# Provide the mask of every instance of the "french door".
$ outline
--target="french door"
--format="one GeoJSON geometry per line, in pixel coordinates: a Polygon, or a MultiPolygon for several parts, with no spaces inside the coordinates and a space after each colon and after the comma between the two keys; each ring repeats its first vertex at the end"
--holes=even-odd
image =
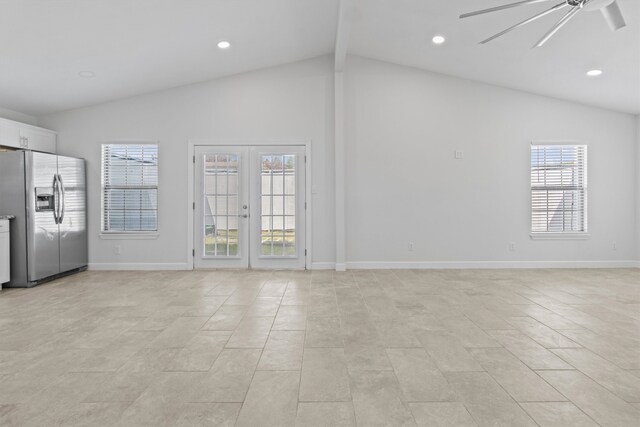
{"type": "Polygon", "coordinates": [[[194,267],[203,269],[214,268],[304,268],[306,264],[305,247],[305,146],[195,146],[194,267]]]}

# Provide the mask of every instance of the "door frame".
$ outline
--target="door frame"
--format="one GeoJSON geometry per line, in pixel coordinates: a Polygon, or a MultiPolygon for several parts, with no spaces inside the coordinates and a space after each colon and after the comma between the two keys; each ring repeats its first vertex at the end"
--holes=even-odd
{"type": "Polygon", "coordinates": [[[309,270],[311,266],[312,252],[312,198],[312,144],[312,140],[281,140],[277,139],[255,140],[232,140],[210,139],[189,139],[188,144],[187,156],[188,172],[187,235],[188,242],[187,249],[187,267],[190,271],[194,269],[195,212],[194,208],[195,198],[195,152],[196,146],[203,146],[207,147],[224,146],[304,146],[306,159],[305,170],[305,197],[306,201],[305,220],[305,238],[306,254],[304,257],[305,270],[309,270]]]}

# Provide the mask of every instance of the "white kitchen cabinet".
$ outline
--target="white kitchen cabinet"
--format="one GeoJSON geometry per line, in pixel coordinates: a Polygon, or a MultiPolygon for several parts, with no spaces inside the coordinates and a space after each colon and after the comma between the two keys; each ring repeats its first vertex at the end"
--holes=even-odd
{"type": "Polygon", "coordinates": [[[20,132],[23,144],[22,148],[49,153],[56,153],[56,135],[54,132],[44,129],[33,127],[29,127],[27,128],[22,128],[20,132]]]}
{"type": "Polygon", "coordinates": [[[56,153],[56,140],[57,136],[55,132],[45,129],[5,119],[0,119],[0,145],[2,146],[20,149],[26,149],[49,153],[56,153]]]}
{"type": "Polygon", "coordinates": [[[0,119],[0,145],[10,147],[20,148],[20,128],[17,122],[6,120],[0,119]]]}

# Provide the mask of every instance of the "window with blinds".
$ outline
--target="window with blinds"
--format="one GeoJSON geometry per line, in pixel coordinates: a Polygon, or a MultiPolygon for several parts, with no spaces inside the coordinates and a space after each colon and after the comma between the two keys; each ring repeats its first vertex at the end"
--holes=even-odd
{"type": "Polygon", "coordinates": [[[586,173],[587,147],[582,145],[531,145],[531,233],[579,233],[587,231],[587,177],[586,173]]]}
{"type": "Polygon", "coordinates": [[[157,201],[158,185],[158,144],[102,144],[102,231],[107,233],[150,232],[157,231],[158,213],[157,201]]]}

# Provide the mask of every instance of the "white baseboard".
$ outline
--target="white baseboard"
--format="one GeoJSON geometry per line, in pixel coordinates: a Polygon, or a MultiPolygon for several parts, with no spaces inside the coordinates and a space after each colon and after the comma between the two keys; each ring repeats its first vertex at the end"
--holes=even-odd
{"type": "MultiPolygon", "coordinates": [[[[432,261],[413,262],[363,261],[342,263],[326,262],[311,263],[311,270],[332,270],[341,271],[363,269],[514,269],[537,268],[640,268],[640,261],[627,261],[502,261],[432,261]]],[[[192,270],[187,263],[90,263],[87,269],[95,271],[111,270],[116,271],[141,271],[192,270]]]]}
{"type": "Polygon", "coordinates": [[[336,263],[335,266],[335,270],[340,272],[348,270],[347,269],[347,264],[345,263],[336,263]]]}
{"type": "Polygon", "coordinates": [[[332,270],[336,268],[336,264],[333,262],[315,262],[311,264],[311,270],[332,270]]]}
{"type": "Polygon", "coordinates": [[[170,270],[191,270],[187,263],[91,263],[87,266],[89,270],[98,271],[109,270],[118,271],[136,271],[134,270],[144,271],[157,270],[155,271],[170,270]]]}
{"type": "Polygon", "coordinates": [[[515,269],[538,268],[631,268],[638,267],[638,261],[626,261],[621,261],[441,261],[432,262],[428,261],[422,262],[393,262],[377,261],[347,262],[347,269],[515,269]]]}

